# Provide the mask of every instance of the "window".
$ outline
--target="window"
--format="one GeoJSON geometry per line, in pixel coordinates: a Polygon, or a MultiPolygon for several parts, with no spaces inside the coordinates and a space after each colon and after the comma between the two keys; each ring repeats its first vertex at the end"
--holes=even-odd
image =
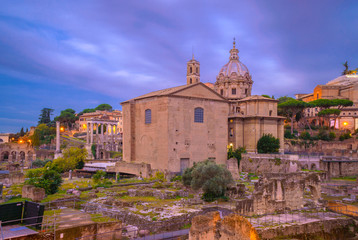
{"type": "Polygon", "coordinates": [[[317,94],[317,99],[319,99],[319,94],[317,94]]]}
{"type": "Polygon", "coordinates": [[[269,110],[269,116],[272,116],[272,110],[269,110]]]}
{"type": "Polygon", "coordinates": [[[248,89],[245,89],[245,94],[249,93],[248,92],[248,89]]]}
{"type": "Polygon", "coordinates": [[[232,95],[236,95],[236,88],[232,88],[232,95]]]}
{"type": "Polygon", "coordinates": [[[231,128],[229,130],[229,136],[232,137],[234,136],[234,130],[235,129],[231,128]]]}
{"type": "Polygon", "coordinates": [[[190,78],[190,84],[192,84],[192,78],[190,78]]]}
{"type": "Polygon", "coordinates": [[[199,73],[199,70],[197,66],[196,69],[196,73],[199,73]]]}
{"type": "Polygon", "coordinates": [[[197,107],[196,109],[195,107],[194,114],[194,122],[203,123],[203,120],[204,112],[203,108],[197,107]]]}
{"type": "Polygon", "coordinates": [[[199,82],[198,78],[197,80],[196,78],[196,82],[199,82]]]}
{"type": "Polygon", "coordinates": [[[190,73],[192,73],[192,67],[190,67],[190,73]]]}
{"type": "Polygon", "coordinates": [[[223,95],[223,89],[221,89],[220,92],[221,95],[223,95]]]}
{"type": "Polygon", "coordinates": [[[151,109],[147,109],[146,111],[145,109],[145,124],[150,124],[151,122],[151,109]]]}

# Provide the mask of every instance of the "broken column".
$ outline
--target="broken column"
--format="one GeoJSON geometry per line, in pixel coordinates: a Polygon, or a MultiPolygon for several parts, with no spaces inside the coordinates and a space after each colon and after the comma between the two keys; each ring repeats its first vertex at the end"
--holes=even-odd
{"type": "Polygon", "coordinates": [[[56,149],[54,159],[56,159],[60,157],[62,157],[61,149],[60,148],[60,122],[58,121],[56,121],[56,149]]]}

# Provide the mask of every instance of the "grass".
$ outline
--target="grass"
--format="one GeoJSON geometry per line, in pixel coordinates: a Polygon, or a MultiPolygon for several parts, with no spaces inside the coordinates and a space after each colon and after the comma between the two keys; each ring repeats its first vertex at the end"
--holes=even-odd
{"type": "Polygon", "coordinates": [[[61,190],[56,193],[51,195],[47,195],[47,197],[40,202],[43,203],[59,200],[57,199],[61,199],[67,197],[71,197],[74,195],[69,195],[63,190],[61,190]]]}
{"type": "Polygon", "coordinates": [[[57,209],[55,210],[48,210],[44,211],[44,216],[50,216],[57,215],[61,214],[62,210],[63,209],[57,209]]]}
{"type": "Polygon", "coordinates": [[[113,222],[118,220],[108,217],[104,216],[100,214],[91,214],[91,219],[93,222],[97,222],[101,223],[106,222],[113,222]]]}
{"type": "Polygon", "coordinates": [[[356,181],[357,179],[357,177],[355,176],[344,176],[342,177],[336,178],[332,178],[331,180],[346,181],[356,181]]]}
{"type": "Polygon", "coordinates": [[[0,203],[0,205],[10,203],[20,202],[27,201],[32,201],[32,200],[28,198],[16,197],[14,198],[13,198],[3,203],[0,203]]]}
{"type": "Polygon", "coordinates": [[[11,195],[23,194],[22,193],[22,187],[25,185],[22,183],[20,184],[12,184],[10,188],[4,188],[3,191],[3,196],[9,195],[8,194],[8,193],[11,189],[12,191],[11,195]]]}

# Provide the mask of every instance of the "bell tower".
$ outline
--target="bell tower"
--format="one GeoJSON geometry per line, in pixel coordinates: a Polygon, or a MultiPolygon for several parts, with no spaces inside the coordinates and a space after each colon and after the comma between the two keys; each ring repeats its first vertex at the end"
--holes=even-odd
{"type": "Polygon", "coordinates": [[[187,62],[187,85],[188,85],[200,82],[200,63],[196,60],[194,58],[194,53],[191,60],[187,62]]]}

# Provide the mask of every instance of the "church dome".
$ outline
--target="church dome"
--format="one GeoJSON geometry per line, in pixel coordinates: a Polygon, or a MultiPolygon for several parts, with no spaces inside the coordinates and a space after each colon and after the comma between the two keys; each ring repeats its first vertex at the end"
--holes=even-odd
{"type": "Polygon", "coordinates": [[[248,68],[242,63],[238,60],[230,60],[229,62],[222,67],[219,73],[219,75],[222,74],[229,77],[230,76],[234,73],[240,76],[245,76],[246,73],[250,74],[249,73],[248,68]]]}
{"type": "Polygon", "coordinates": [[[240,76],[245,76],[247,73],[249,76],[249,72],[248,69],[243,63],[239,61],[239,57],[238,55],[239,51],[235,46],[235,42],[234,40],[233,49],[230,50],[230,55],[229,62],[222,67],[219,73],[219,76],[222,75],[225,77],[230,77],[232,74],[240,76]]]}

